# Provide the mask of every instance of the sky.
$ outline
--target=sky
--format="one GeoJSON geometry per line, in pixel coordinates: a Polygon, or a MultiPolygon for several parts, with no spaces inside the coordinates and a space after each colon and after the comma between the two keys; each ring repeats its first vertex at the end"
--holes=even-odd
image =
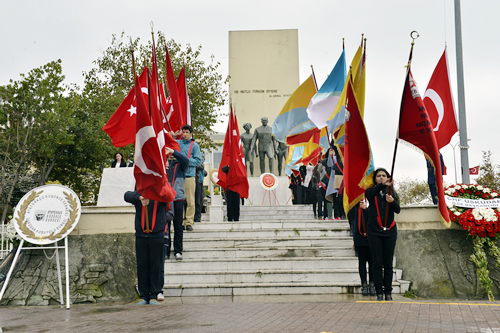
{"type": "MultiPolygon", "coordinates": [[[[3,0],[0,24],[0,85],[6,85],[10,79],[19,80],[20,74],[60,58],[67,83],[83,84],[83,73],[94,67],[93,63],[110,44],[112,35],[124,31],[126,36],[139,37],[145,43],[151,36],[151,20],[155,30],[164,32],[166,37],[184,45],[202,46],[202,59],[209,61],[212,54],[220,64],[220,73],[224,76],[228,75],[228,31],[255,30],[298,29],[300,79],[302,83],[310,74],[310,65],[314,66],[317,82],[321,86],[342,52],[342,38],[345,38],[347,63],[351,62],[363,32],[367,41],[367,67],[365,113],[365,122],[370,139],[376,167],[391,168],[407,60],[411,43],[410,32],[417,31],[420,37],[415,41],[412,72],[422,95],[445,46],[448,45],[450,73],[455,102],[458,111],[458,100],[456,82],[455,16],[453,0],[422,0],[417,2],[400,0],[358,1],[319,0],[306,2],[294,0],[280,1],[232,1],[224,0],[202,1],[117,0],[95,1],[28,0],[9,1],[3,0]]],[[[476,1],[461,1],[461,8],[467,135],[469,139],[469,167],[480,165],[483,151],[491,151],[494,163],[500,163],[500,146],[494,138],[500,122],[497,99],[496,78],[500,71],[498,58],[500,47],[495,35],[499,29],[497,14],[500,10],[500,0],[480,0],[476,1]]],[[[409,147],[399,144],[394,173],[395,180],[403,178],[426,179],[427,171],[423,155],[409,147]]],[[[455,183],[454,152],[456,157],[457,181],[461,181],[459,148],[448,145],[441,149],[449,173],[443,178],[447,184],[455,183]]],[[[223,121],[214,128],[224,133],[227,125],[223,121]]],[[[451,139],[451,144],[458,144],[458,134],[451,139]]]]}

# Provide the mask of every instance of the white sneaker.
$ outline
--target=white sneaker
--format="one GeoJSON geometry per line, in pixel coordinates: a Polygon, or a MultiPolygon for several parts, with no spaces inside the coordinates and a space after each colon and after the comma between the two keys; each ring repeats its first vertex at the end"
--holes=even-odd
{"type": "Polygon", "coordinates": [[[183,258],[182,259],[182,255],[181,253],[177,253],[175,254],[175,258],[177,261],[181,261],[183,258]]]}
{"type": "Polygon", "coordinates": [[[159,293],[157,296],[157,300],[160,301],[164,301],[164,297],[163,293],[159,293]]]}

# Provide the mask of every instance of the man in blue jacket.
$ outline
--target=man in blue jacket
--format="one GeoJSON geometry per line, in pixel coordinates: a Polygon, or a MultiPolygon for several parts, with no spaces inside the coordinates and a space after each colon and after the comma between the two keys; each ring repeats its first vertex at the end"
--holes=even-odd
{"type": "Polygon", "coordinates": [[[189,166],[185,176],[185,181],[186,201],[187,205],[185,217],[183,223],[187,231],[192,231],[193,229],[195,210],[195,198],[196,182],[195,178],[196,174],[196,167],[202,163],[201,152],[199,146],[192,137],[193,129],[190,125],[184,125],[182,128],[182,140],[177,140],[181,149],[181,153],[188,157],[189,161],[189,166]]]}
{"type": "Polygon", "coordinates": [[[146,305],[148,304],[157,305],[157,295],[161,293],[163,289],[161,268],[164,264],[163,256],[164,250],[164,237],[167,220],[173,219],[173,205],[167,203],[150,200],[144,197],[138,191],[127,191],[124,196],[124,200],[134,205],[136,210],[135,218],[136,254],[139,297],[139,301],[136,305],[146,305]],[[147,206],[148,218],[143,217],[143,208],[147,206]]]}

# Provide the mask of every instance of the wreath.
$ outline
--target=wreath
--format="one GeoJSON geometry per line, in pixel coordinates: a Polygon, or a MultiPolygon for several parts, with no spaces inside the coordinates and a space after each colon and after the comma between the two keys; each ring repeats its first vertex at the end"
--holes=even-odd
{"type": "MultiPolygon", "coordinates": [[[[445,195],[452,198],[469,199],[461,202],[467,203],[467,207],[463,207],[452,204],[448,205],[448,210],[451,221],[460,225],[468,234],[473,240],[474,253],[471,255],[471,259],[477,268],[477,275],[490,301],[494,301],[492,290],[492,281],[489,275],[488,264],[485,247],[487,247],[488,252],[496,261],[496,266],[500,268],[500,249],[496,246],[496,241],[500,236],[500,212],[499,208],[484,207],[488,200],[492,200],[498,198],[498,192],[490,189],[488,187],[474,184],[454,184],[445,189],[445,195]],[[479,206],[474,208],[473,206],[479,206]]],[[[495,202],[492,206],[496,206],[495,202]]]]}

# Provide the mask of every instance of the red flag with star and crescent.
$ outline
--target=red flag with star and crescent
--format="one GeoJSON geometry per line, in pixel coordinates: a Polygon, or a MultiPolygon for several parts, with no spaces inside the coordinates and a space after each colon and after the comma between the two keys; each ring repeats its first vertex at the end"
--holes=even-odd
{"type": "Polygon", "coordinates": [[[454,134],[458,131],[456,116],[450,83],[449,74],[447,54],[446,47],[433,73],[425,92],[423,101],[428,113],[432,124],[438,147],[440,149],[449,143],[454,134]]]}
{"type": "MultiPolygon", "coordinates": [[[[154,127],[149,115],[146,103],[140,90],[136,88],[137,111],[136,122],[135,158],[134,165],[134,175],[138,192],[147,199],[163,202],[171,202],[175,197],[176,192],[169,184],[165,169],[164,158],[158,142],[154,127]]],[[[138,79],[136,75],[136,86],[138,86],[138,79]]]]}
{"type": "MultiPolygon", "coordinates": [[[[113,146],[118,147],[123,147],[135,142],[136,134],[136,110],[137,106],[135,86],[134,86],[107,122],[103,129],[111,138],[113,146]]],[[[145,67],[139,79],[139,87],[146,99],[148,93],[147,86],[147,68],[145,67]]]]}
{"type": "Polygon", "coordinates": [[[248,198],[249,192],[249,186],[243,151],[236,116],[233,112],[231,104],[228,125],[223,148],[223,151],[218,173],[218,185],[224,188],[228,188],[233,191],[239,193],[241,197],[248,198]],[[227,175],[222,171],[222,167],[227,166],[229,166],[229,171],[227,175]]]}

